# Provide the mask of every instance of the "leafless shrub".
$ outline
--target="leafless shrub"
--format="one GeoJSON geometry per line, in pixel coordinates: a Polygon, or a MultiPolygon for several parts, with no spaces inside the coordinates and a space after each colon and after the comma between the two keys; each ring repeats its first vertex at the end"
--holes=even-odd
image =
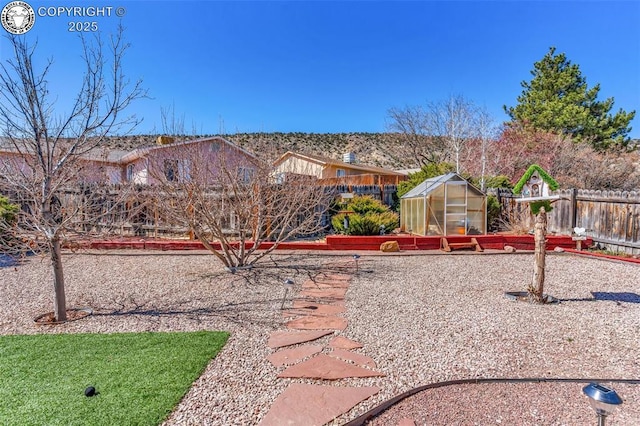
{"type": "MultiPolygon", "coordinates": [[[[299,174],[276,175],[270,162],[263,161],[234,145],[218,139],[208,143],[181,144],[179,159],[158,158],[150,161],[149,174],[153,178],[156,203],[164,220],[174,225],[184,226],[230,270],[250,266],[271,252],[282,242],[295,237],[317,233],[322,229],[321,216],[328,207],[331,196],[325,189],[317,184],[316,178],[299,174]],[[177,166],[174,171],[167,169],[172,164],[177,166]],[[270,243],[260,249],[261,243],[270,243]]],[[[267,158],[271,158],[266,152],[262,154],[267,158]]]]}

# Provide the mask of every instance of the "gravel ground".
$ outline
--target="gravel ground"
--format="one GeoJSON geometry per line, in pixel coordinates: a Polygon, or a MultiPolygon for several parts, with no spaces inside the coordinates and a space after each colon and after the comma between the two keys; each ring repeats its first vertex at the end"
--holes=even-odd
{"type": "MultiPolygon", "coordinates": [[[[547,256],[547,291],[563,301],[559,305],[541,306],[506,299],[503,291],[524,290],[532,272],[533,255],[459,254],[447,255],[363,255],[360,261],[361,270],[353,280],[346,297],[348,328],[340,334],[365,344],[358,352],[372,357],[386,377],[344,380],[333,385],[380,386],[381,392],[334,421],[332,425],[344,424],[394,396],[423,384],[456,379],[511,377],[640,379],[640,266],[560,254],[547,256]]],[[[117,252],[65,255],[68,306],[91,306],[95,315],[59,326],[35,326],[32,318],[51,309],[51,284],[47,262],[34,258],[19,267],[0,268],[0,334],[202,330],[229,330],[232,334],[227,345],[199,378],[166,425],[256,425],[291,380],[276,378],[278,371],[264,358],[272,352],[266,345],[269,332],[284,329],[280,311],[284,279],[291,276],[299,286],[307,278],[324,272],[353,270],[349,255],[280,254],[274,257],[279,267],[265,267],[235,275],[227,274],[210,255],[199,253],[117,252]]],[[[371,424],[395,425],[403,417],[413,417],[417,424],[524,424],[575,425],[590,424],[595,416],[580,393],[582,384],[491,385],[440,388],[422,392],[389,410],[371,424]],[[498,401],[491,411],[491,401],[498,401]]],[[[625,401],[621,409],[607,421],[612,425],[640,425],[640,386],[613,384],[625,401]]]]}

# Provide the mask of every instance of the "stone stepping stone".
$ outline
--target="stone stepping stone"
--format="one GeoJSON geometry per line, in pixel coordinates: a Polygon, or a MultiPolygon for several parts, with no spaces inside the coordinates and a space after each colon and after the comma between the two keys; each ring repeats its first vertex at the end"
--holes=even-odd
{"type": "Polygon", "coordinates": [[[343,300],[345,296],[347,288],[330,288],[328,289],[309,289],[303,290],[299,293],[301,297],[313,298],[324,299],[328,299],[343,300]]]}
{"type": "Polygon", "coordinates": [[[339,387],[292,383],[284,392],[280,394],[265,417],[260,421],[259,426],[303,425],[308,426],[321,426],[352,409],[356,405],[379,392],[379,387],[339,387]]]}
{"type": "Polygon", "coordinates": [[[326,283],[319,283],[315,282],[312,280],[307,280],[301,285],[302,289],[320,289],[333,288],[332,284],[326,283]]]}
{"type": "Polygon", "coordinates": [[[314,303],[310,302],[294,301],[293,304],[293,308],[283,311],[283,317],[302,316],[333,316],[345,312],[344,304],[333,304],[331,305],[314,303]]]}
{"type": "MultiPolygon", "coordinates": [[[[341,313],[345,311],[345,301],[336,301],[332,303],[328,304],[323,304],[302,300],[294,300],[292,306],[294,308],[307,308],[315,306],[319,309],[331,309],[331,307],[340,308],[340,311],[334,313],[341,313]]],[[[310,309],[313,310],[315,309],[310,309]]]]}
{"type": "Polygon", "coordinates": [[[325,354],[319,354],[306,361],[299,363],[288,368],[279,374],[278,377],[283,378],[304,378],[334,380],[345,378],[362,377],[369,377],[386,376],[383,373],[357,366],[330,356],[325,354]]]}
{"type": "Polygon", "coordinates": [[[416,424],[414,420],[410,418],[404,418],[400,420],[399,421],[396,426],[416,426],[416,424]]]}
{"type": "Polygon", "coordinates": [[[342,349],[335,349],[327,355],[340,359],[353,362],[356,364],[364,366],[371,368],[376,368],[377,366],[374,360],[371,358],[362,354],[357,353],[342,349]]]}
{"type": "Polygon", "coordinates": [[[333,348],[344,349],[356,349],[361,348],[364,346],[360,343],[341,336],[337,336],[330,340],[329,347],[333,348]]]}
{"type": "Polygon", "coordinates": [[[323,274],[316,277],[315,280],[317,282],[328,282],[343,281],[347,281],[347,282],[351,280],[351,275],[349,274],[327,273],[329,274],[323,274]]]}
{"type": "Polygon", "coordinates": [[[269,348],[275,349],[276,348],[312,341],[329,334],[334,334],[333,330],[316,330],[312,331],[298,331],[294,332],[288,331],[277,331],[271,333],[267,344],[269,348]]]}
{"type": "Polygon", "coordinates": [[[305,358],[315,355],[323,350],[323,346],[319,345],[304,345],[296,348],[286,349],[270,354],[266,359],[276,367],[294,364],[305,358]]]}
{"type": "Polygon", "coordinates": [[[302,284],[302,289],[316,289],[339,288],[347,288],[349,285],[349,283],[345,281],[336,281],[328,282],[308,280],[302,284]]]}
{"type": "Polygon", "coordinates": [[[345,281],[332,281],[330,282],[308,280],[302,283],[302,290],[313,289],[338,288],[345,288],[349,287],[349,282],[345,281]]]}
{"type": "Polygon", "coordinates": [[[306,316],[292,320],[286,323],[286,326],[291,329],[312,330],[327,330],[325,329],[344,330],[347,326],[347,321],[345,318],[333,316],[306,316]]]}

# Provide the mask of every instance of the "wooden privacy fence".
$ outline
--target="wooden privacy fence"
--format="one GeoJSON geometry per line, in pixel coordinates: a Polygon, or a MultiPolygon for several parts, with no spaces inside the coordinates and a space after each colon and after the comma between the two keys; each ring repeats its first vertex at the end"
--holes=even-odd
{"type": "Polygon", "coordinates": [[[380,201],[387,206],[391,206],[398,200],[394,198],[397,192],[397,185],[388,184],[386,185],[352,185],[343,184],[334,186],[337,193],[352,193],[358,196],[369,196],[380,201]]]}
{"type": "MultiPolygon", "coordinates": [[[[553,195],[559,195],[560,199],[553,203],[553,209],[548,215],[548,232],[553,233],[570,235],[575,227],[585,228],[588,236],[592,237],[594,241],[604,245],[607,249],[635,254],[640,253],[640,193],[634,191],[630,192],[571,189],[555,191],[553,195]]],[[[518,217],[518,213],[528,209],[527,203],[516,203],[516,196],[509,190],[502,190],[491,189],[487,192],[497,196],[501,204],[501,216],[504,221],[508,222],[518,217]]]]}
{"type": "MultiPolygon", "coordinates": [[[[86,185],[72,188],[64,188],[56,193],[56,203],[62,219],[68,213],[67,227],[76,231],[89,234],[113,234],[125,236],[152,236],[156,237],[181,235],[193,238],[184,220],[176,220],[166,213],[165,203],[180,202],[163,195],[159,188],[143,186],[131,187],[116,185],[86,185]]],[[[334,198],[348,189],[359,195],[371,195],[378,199],[385,198],[385,190],[381,186],[366,185],[346,188],[327,186],[323,189],[334,198]]],[[[224,231],[230,235],[237,234],[236,219],[230,207],[217,213],[224,231]]],[[[17,195],[11,198],[26,211],[30,211],[29,201],[24,201],[17,195]]],[[[330,218],[326,212],[320,219],[320,226],[325,227],[330,226],[330,218]]],[[[328,211],[330,205],[320,205],[316,208],[328,211]]],[[[208,196],[216,197],[216,189],[212,188],[208,196]]],[[[386,198],[391,198],[390,193],[386,198]]],[[[300,221],[305,219],[301,216],[300,221]]]]}

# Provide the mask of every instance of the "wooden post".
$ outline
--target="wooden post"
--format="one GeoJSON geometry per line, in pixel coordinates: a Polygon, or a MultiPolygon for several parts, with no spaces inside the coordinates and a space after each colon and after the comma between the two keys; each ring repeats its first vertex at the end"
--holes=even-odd
{"type": "Polygon", "coordinates": [[[545,274],[546,238],[547,216],[544,207],[541,207],[536,219],[534,227],[535,261],[532,283],[529,285],[528,292],[530,300],[537,303],[544,303],[545,301],[543,295],[545,274]]]}
{"type": "Polygon", "coordinates": [[[571,194],[570,201],[571,205],[570,210],[571,210],[570,223],[570,229],[573,230],[577,225],[577,197],[578,189],[575,188],[571,190],[571,194]]]}

